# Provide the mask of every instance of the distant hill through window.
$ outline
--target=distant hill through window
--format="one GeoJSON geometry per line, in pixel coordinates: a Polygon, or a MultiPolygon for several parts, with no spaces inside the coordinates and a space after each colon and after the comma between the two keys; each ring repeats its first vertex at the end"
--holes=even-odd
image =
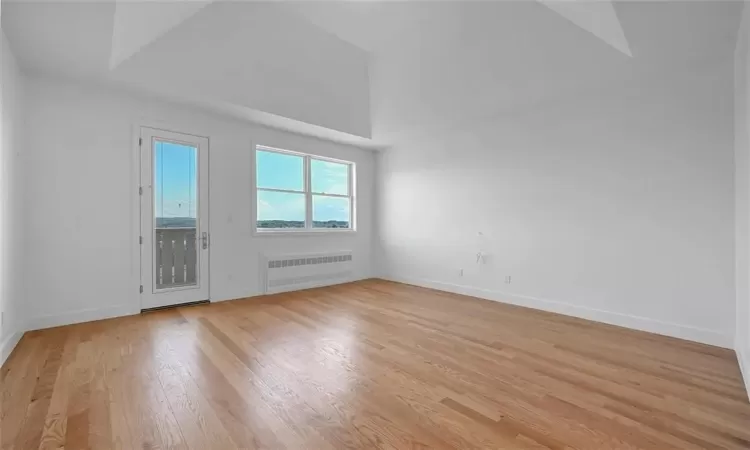
{"type": "MultiPolygon", "coordinates": [[[[305,228],[305,221],[273,220],[259,220],[257,223],[258,228],[272,229],[295,228],[305,228]]],[[[350,226],[348,221],[342,221],[331,220],[327,221],[313,221],[313,228],[339,228],[348,229],[350,226]]]]}
{"type": "MultiPolygon", "coordinates": [[[[196,228],[196,219],[188,217],[156,217],[156,228],[196,228]]],[[[258,228],[273,229],[296,228],[305,228],[305,221],[275,220],[260,220],[258,223],[258,228]]],[[[328,220],[330,221],[313,221],[313,228],[326,228],[333,229],[338,228],[349,229],[351,224],[347,221],[328,220]]]]}
{"type": "Polygon", "coordinates": [[[196,219],[188,217],[156,217],[156,228],[196,228],[196,219]]]}

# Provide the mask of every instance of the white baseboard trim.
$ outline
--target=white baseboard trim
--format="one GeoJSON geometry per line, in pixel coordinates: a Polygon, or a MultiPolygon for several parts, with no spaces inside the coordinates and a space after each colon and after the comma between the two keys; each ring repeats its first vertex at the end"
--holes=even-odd
{"type": "Polygon", "coordinates": [[[0,368],[2,367],[23,336],[23,332],[14,332],[9,335],[0,345],[0,368]]]}
{"type": "Polygon", "coordinates": [[[736,350],[737,357],[746,388],[746,394],[748,395],[748,399],[750,402],[750,351],[739,346],[736,350]]]}
{"type": "MultiPolygon", "coordinates": [[[[140,313],[140,310],[134,310],[133,305],[121,305],[111,307],[92,309],[87,309],[31,318],[28,322],[27,330],[30,331],[100,320],[132,315],[140,313]]],[[[288,292],[319,287],[330,286],[358,281],[365,278],[357,276],[331,280],[330,282],[311,285],[295,286],[292,289],[272,292],[275,293],[288,292]]],[[[229,298],[210,299],[212,303],[233,300],[267,294],[263,293],[251,293],[229,298]]]]}
{"type": "Polygon", "coordinates": [[[36,330],[74,324],[113,318],[136,314],[139,312],[133,310],[133,305],[122,305],[103,308],[78,310],[55,315],[38,316],[30,319],[28,325],[28,330],[36,330]]]}
{"type": "Polygon", "coordinates": [[[648,318],[590,308],[562,302],[461,285],[423,279],[405,277],[387,276],[383,279],[449,292],[556,313],[619,326],[683,339],[730,349],[734,348],[734,336],[717,331],[661,321],[648,318]]]}
{"type": "Polygon", "coordinates": [[[260,295],[270,295],[312,289],[350,283],[361,280],[361,279],[357,277],[345,276],[345,277],[325,279],[326,280],[315,280],[310,282],[284,286],[280,286],[273,289],[270,289],[260,295]]]}

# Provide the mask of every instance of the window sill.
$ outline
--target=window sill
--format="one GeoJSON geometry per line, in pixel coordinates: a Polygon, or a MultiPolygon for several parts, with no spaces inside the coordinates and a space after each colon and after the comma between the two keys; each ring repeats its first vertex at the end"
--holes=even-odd
{"type": "Polygon", "coordinates": [[[320,236],[324,236],[328,237],[333,236],[346,236],[355,235],[358,231],[350,229],[328,229],[312,230],[288,231],[277,229],[268,229],[268,231],[260,231],[256,230],[252,233],[254,237],[299,237],[320,236]]]}

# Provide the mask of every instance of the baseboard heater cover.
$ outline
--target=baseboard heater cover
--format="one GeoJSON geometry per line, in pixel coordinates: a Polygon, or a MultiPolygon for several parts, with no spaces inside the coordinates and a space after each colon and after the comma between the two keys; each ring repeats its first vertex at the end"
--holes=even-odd
{"type": "Polygon", "coordinates": [[[332,252],[300,255],[266,255],[263,266],[264,270],[263,276],[266,293],[274,293],[335,284],[346,281],[352,277],[354,260],[352,251],[338,251],[332,252]]]}

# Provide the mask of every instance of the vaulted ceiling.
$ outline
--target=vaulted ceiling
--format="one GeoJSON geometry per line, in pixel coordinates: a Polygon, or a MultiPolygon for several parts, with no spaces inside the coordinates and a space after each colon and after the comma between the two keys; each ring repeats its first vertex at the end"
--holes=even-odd
{"type": "Polygon", "coordinates": [[[74,78],[114,84],[202,106],[277,127],[364,146],[387,145],[393,132],[428,121],[439,123],[457,115],[524,106],[581,86],[611,82],[642,73],[678,71],[731,60],[742,4],[730,1],[654,2],[512,1],[480,2],[437,1],[433,2],[290,1],[282,2],[180,1],[18,2],[10,0],[2,8],[2,27],[24,67],[74,78]]]}

